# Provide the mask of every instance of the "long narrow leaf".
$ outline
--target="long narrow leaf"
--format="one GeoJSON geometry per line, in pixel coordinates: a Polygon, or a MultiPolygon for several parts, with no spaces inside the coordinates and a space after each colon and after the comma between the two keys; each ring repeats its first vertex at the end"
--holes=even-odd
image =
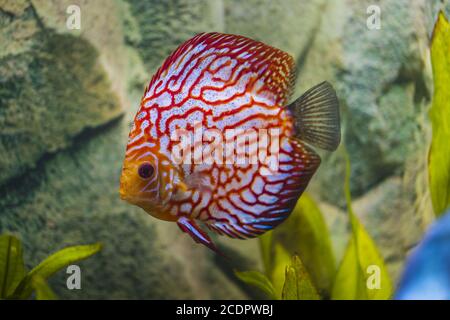
{"type": "Polygon", "coordinates": [[[264,270],[267,276],[268,275],[269,275],[271,271],[273,262],[272,259],[272,247],[273,235],[273,231],[269,231],[264,234],[259,238],[259,242],[261,254],[264,266],[264,270]]]}
{"type": "Polygon", "coordinates": [[[21,243],[19,239],[11,235],[1,235],[0,238],[0,299],[7,298],[15,289],[25,275],[25,270],[21,243]]]}
{"type": "Polygon", "coordinates": [[[38,276],[33,276],[32,281],[32,286],[36,293],[36,300],[57,300],[57,298],[55,294],[44,279],[42,277],[38,276]]]}
{"type": "Polygon", "coordinates": [[[241,272],[235,271],[235,275],[242,281],[250,285],[254,286],[258,288],[265,293],[268,297],[272,299],[276,299],[276,297],[274,289],[271,282],[270,281],[263,273],[256,271],[247,271],[241,272]]]}
{"type": "Polygon", "coordinates": [[[45,280],[46,279],[61,269],[75,262],[86,259],[101,250],[102,246],[99,242],[98,244],[75,246],[69,247],[61,250],[53,254],[40,263],[40,264],[30,271],[25,278],[21,281],[14,294],[14,298],[24,299],[28,298],[31,294],[33,290],[32,281],[33,277],[37,276],[41,277],[45,280]]]}
{"type": "Polygon", "coordinates": [[[346,153],[346,168],[345,193],[349,217],[352,229],[351,239],[347,248],[340,266],[337,273],[332,294],[332,299],[387,299],[391,297],[392,293],[392,284],[382,257],[377,248],[374,242],[354,213],[352,207],[350,189],[350,162],[346,153]],[[377,277],[375,282],[379,283],[379,287],[368,285],[372,277],[377,277]]]}
{"type": "Polygon", "coordinates": [[[429,153],[429,176],[430,192],[434,211],[437,216],[441,215],[450,205],[450,100],[450,92],[449,88],[450,80],[450,24],[443,13],[441,12],[436,23],[433,34],[431,48],[431,57],[433,70],[434,84],[434,93],[432,106],[429,113],[432,126],[432,141],[429,153]]]}
{"type": "Polygon", "coordinates": [[[353,237],[351,237],[338,270],[335,280],[331,297],[335,300],[349,300],[358,299],[363,300],[368,299],[365,280],[364,272],[359,261],[357,248],[353,237]]]}
{"type": "Polygon", "coordinates": [[[272,283],[277,297],[280,299],[282,295],[283,285],[284,287],[285,279],[286,267],[291,264],[291,256],[285,248],[285,247],[278,242],[274,243],[273,260],[273,266],[271,272],[270,277],[269,277],[272,283]]]}

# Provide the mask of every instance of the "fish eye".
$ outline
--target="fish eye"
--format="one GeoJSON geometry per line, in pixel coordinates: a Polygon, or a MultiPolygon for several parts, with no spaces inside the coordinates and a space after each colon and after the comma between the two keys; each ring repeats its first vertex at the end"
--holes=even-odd
{"type": "Polygon", "coordinates": [[[148,163],[144,163],[139,166],[138,171],[139,176],[143,179],[148,179],[152,177],[155,171],[155,169],[153,165],[147,162],[148,163]]]}

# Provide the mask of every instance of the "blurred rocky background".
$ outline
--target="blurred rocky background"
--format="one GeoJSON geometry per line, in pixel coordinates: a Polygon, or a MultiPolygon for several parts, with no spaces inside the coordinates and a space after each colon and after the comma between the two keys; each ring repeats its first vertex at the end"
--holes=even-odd
{"type": "MultiPolygon", "coordinates": [[[[417,242],[431,219],[426,183],[425,162],[429,139],[427,112],[432,91],[428,47],[434,21],[440,8],[450,14],[450,1],[430,0],[328,0],[246,0],[91,0],[0,0],[0,231],[18,234],[24,241],[27,262],[33,266],[50,253],[69,244],[104,242],[104,251],[82,263],[82,290],[68,291],[65,286],[66,275],[62,272],[52,282],[52,286],[61,298],[142,298],[219,298],[223,299],[256,297],[232,276],[232,268],[252,269],[261,267],[257,240],[245,241],[221,239],[221,244],[234,261],[223,261],[179,231],[176,225],[151,218],[142,211],[121,201],[118,196],[119,177],[128,131],[146,84],[167,55],[181,43],[197,33],[215,31],[244,35],[288,51],[297,61],[297,81],[295,97],[316,83],[327,80],[335,86],[341,101],[344,142],[352,164],[351,184],[355,210],[380,248],[395,280],[408,252],[417,242]],[[66,27],[69,5],[77,5],[81,10],[81,30],[71,30],[66,27]],[[368,5],[381,7],[381,30],[367,29],[368,5]]],[[[323,154],[323,163],[308,191],[320,203],[331,229],[336,250],[341,253],[348,238],[343,191],[344,171],[343,150],[331,154],[323,154]]]]}

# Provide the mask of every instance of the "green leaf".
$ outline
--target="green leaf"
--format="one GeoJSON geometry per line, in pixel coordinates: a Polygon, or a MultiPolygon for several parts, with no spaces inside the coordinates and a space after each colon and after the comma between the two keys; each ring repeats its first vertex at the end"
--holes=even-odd
{"type": "Polygon", "coordinates": [[[9,235],[1,235],[0,238],[0,299],[7,298],[15,289],[25,275],[25,269],[23,259],[22,247],[20,240],[13,236],[9,235]]]}
{"type": "Polygon", "coordinates": [[[266,273],[271,280],[278,296],[281,296],[286,276],[286,266],[291,265],[291,256],[298,253],[316,288],[318,288],[323,296],[329,297],[330,295],[336,269],[329,233],[322,214],[320,210],[312,198],[304,193],[297,204],[291,215],[286,222],[279,226],[268,235],[264,235],[260,243],[264,264],[266,268],[266,273]]]}
{"type": "Polygon", "coordinates": [[[286,269],[285,278],[285,282],[283,287],[282,296],[282,300],[299,300],[297,286],[297,276],[295,270],[292,266],[287,266],[286,269]]]}
{"type": "Polygon", "coordinates": [[[364,274],[360,263],[358,257],[357,249],[353,238],[352,236],[345,252],[340,266],[339,267],[335,280],[332,293],[332,299],[339,300],[343,300],[362,299],[360,300],[368,299],[364,274]]]}
{"type": "Polygon", "coordinates": [[[287,266],[291,264],[291,257],[287,250],[279,243],[274,243],[273,266],[269,277],[271,280],[277,297],[280,299],[282,295],[282,292],[285,281],[285,271],[287,266]]]}
{"type": "Polygon", "coordinates": [[[45,280],[61,269],[75,262],[86,259],[101,250],[102,246],[99,242],[98,244],[74,246],[63,249],[51,255],[28,273],[18,286],[14,294],[14,298],[24,299],[28,298],[33,291],[32,280],[34,276],[40,276],[45,280]]]}
{"type": "Polygon", "coordinates": [[[319,295],[312,282],[310,276],[307,271],[301,260],[298,256],[293,256],[291,265],[286,267],[285,281],[282,293],[282,300],[316,300],[320,299],[319,295]]]}
{"type": "Polygon", "coordinates": [[[266,274],[270,274],[272,267],[272,262],[271,258],[272,248],[273,235],[273,231],[268,231],[259,238],[260,249],[264,267],[266,274]]]}
{"type": "Polygon", "coordinates": [[[57,300],[56,296],[45,280],[40,276],[33,276],[31,282],[32,284],[32,288],[35,290],[36,294],[36,300],[57,300]]]}
{"type": "Polygon", "coordinates": [[[288,251],[290,255],[298,254],[306,269],[310,275],[312,280],[315,285],[324,296],[329,296],[332,288],[336,270],[336,265],[331,243],[329,232],[322,213],[316,203],[309,195],[305,193],[301,197],[291,215],[286,222],[279,226],[274,232],[275,237],[288,251]]]}
{"type": "Polygon", "coordinates": [[[444,14],[441,12],[434,28],[431,46],[431,54],[434,82],[434,89],[433,102],[429,114],[432,126],[432,140],[429,155],[429,178],[430,192],[434,211],[436,215],[442,215],[450,205],[450,100],[450,92],[449,88],[450,78],[450,25],[444,14]]]}
{"type": "Polygon", "coordinates": [[[248,284],[256,287],[263,291],[268,297],[272,299],[276,299],[276,297],[274,289],[271,282],[270,281],[267,277],[267,276],[260,272],[256,271],[249,271],[241,272],[235,271],[235,275],[242,281],[248,284]]]}
{"type": "Polygon", "coordinates": [[[337,273],[332,293],[332,299],[353,299],[390,299],[392,292],[392,284],[382,257],[372,239],[355,215],[352,208],[350,189],[350,162],[346,153],[346,169],[345,192],[349,217],[352,228],[352,235],[340,266],[337,273]]]}

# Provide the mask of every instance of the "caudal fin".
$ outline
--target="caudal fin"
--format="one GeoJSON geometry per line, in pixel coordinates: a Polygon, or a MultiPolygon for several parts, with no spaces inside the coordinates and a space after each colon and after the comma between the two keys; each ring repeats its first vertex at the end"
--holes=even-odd
{"type": "Polygon", "coordinates": [[[312,145],[326,150],[333,151],[337,149],[341,139],[340,128],[339,103],[335,91],[331,85],[325,81],[315,86],[307,91],[300,97],[286,107],[293,113],[295,120],[295,126],[298,138],[312,145]]]}

